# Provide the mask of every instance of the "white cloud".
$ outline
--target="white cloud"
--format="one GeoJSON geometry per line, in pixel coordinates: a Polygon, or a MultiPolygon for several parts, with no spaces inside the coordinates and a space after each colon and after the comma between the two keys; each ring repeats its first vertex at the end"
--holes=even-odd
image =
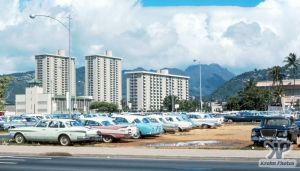
{"type": "Polygon", "coordinates": [[[237,71],[245,71],[255,68],[263,68],[282,64],[283,58],[290,52],[294,52],[300,57],[300,23],[297,18],[300,14],[300,0],[267,0],[253,8],[226,7],[143,7],[138,0],[54,0],[41,0],[29,1],[23,0],[21,11],[19,1],[15,0],[8,1],[0,0],[0,59],[5,62],[0,63],[0,74],[17,71],[23,71],[27,66],[29,71],[34,69],[34,63],[21,66],[20,61],[28,59],[27,63],[33,62],[33,56],[38,53],[55,53],[56,49],[67,48],[67,35],[65,29],[56,22],[45,18],[38,18],[31,20],[27,17],[30,13],[51,15],[63,19],[71,10],[72,16],[72,54],[77,57],[79,67],[84,65],[84,56],[97,53],[102,54],[107,49],[112,50],[114,55],[123,57],[124,68],[128,69],[140,66],[147,68],[182,67],[192,64],[192,60],[199,57],[203,63],[217,63],[237,71]]]}

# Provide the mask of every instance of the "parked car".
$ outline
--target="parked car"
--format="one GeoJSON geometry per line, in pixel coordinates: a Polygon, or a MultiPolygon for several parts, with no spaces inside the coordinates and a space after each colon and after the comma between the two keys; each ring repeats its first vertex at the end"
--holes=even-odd
{"type": "Polygon", "coordinates": [[[212,117],[210,114],[206,113],[188,113],[187,116],[197,125],[202,128],[211,128],[215,127],[220,126],[222,125],[222,121],[221,119],[212,117]]]}
{"type": "Polygon", "coordinates": [[[5,123],[2,119],[1,117],[0,119],[0,128],[1,130],[4,129],[4,123],[5,123]]]}
{"type": "Polygon", "coordinates": [[[167,123],[171,123],[179,125],[178,126],[178,130],[180,131],[184,131],[191,130],[193,128],[193,124],[190,122],[186,121],[182,119],[178,116],[174,115],[166,115],[162,116],[164,117],[167,122],[167,123]]]}
{"type": "Polygon", "coordinates": [[[126,138],[130,138],[131,133],[130,130],[127,129],[127,126],[117,125],[111,123],[108,118],[85,118],[81,120],[83,124],[83,126],[86,126],[94,128],[101,132],[103,142],[108,143],[110,143],[114,141],[118,141],[121,139],[126,138]]]}
{"type": "Polygon", "coordinates": [[[30,127],[14,128],[9,130],[10,136],[14,139],[17,144],[22,144],[28,141],[51,142],[59,142],[62,146],[66,146],[70,145],[74,142],[96,141],[101,139],[101,134],[95,129],[90,129],[83,127],[81,123],[77,121],[73,120],[61,119],[50,119],[46,120],[41,120],[34,126],[30,127]]]}
{"type": "Polygon", "coordinates": [[[12,116],[14,117],[6,118],[5,117],[5,122],[3,126],[4,129],[6,130],[14,128],[23,127],[32,126],[36,124],[39,120],[38,119],[34,117],[18,116],[12,116]]]}
{"type": "Polygon", "coordinates": [[[118,124],[124,125],[133,124],[139,129],[139,134],[138,134],[133,138],[140,138],[141,136],[158,135],[163,132],[163,128],[162,124],[154,123],[151,122],[147,117],[135,115],[114,115],[113,117],[115,122],[118,124]]]}
{"type": "Polygon", "coordinates": [[[265,141],[289,141],[295,144],[297,143],[297,139],[299,135],[299,129],[295,122],[289,118],[281,117],[264,117],[266,118],[262,119],[259,127],[252,129],[251,138],[252,141],[256,144],[261,144],[265,141]]]}
{"type": "Polygon", "coordinates": [[[73,119],[72,117],[72,113],[71,115],[69,114],[51,114],[48,116],[52,119],[73,119]]]}
{"type": "Polygon", "coordinates": [[[252,112],[245,111],[232,115],[228,115],[224,116],[224,121],[227,122],[259,122],[266,116],[262,113],[258,112],[252,112]]]}
{"type": "Polygon", "coordinates": [[[151,122],[157,123],[161,123],[163,126],[163,130],[166,134],[166,132],[176,133],[174,132],[178,131],[178,125],[174,123],[167,122],[163,117],[162,115],[148,115],[150,116],[146,116],[150,119],[151,122]]]}

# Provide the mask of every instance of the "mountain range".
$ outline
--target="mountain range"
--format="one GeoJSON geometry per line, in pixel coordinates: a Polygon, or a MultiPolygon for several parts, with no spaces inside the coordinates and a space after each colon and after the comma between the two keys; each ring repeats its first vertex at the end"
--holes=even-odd
{"type": "MultiPolygon", "coordinates": [[[[202,95],[207,96],[211,94],[226,82],[234,77],[234,74],[217,64],[211,64],[207,65],[202,63],[201,67],[202,75],[202,95]]],[[[27,85],[27,81],[34,79],[34,71],[29,71],[22,73],[16,73],[8,74],[12,79],[6,91],[5,99],[8,104],[15,104],[15,94],[24,94],[26,85],[27,85]]],[[[189,92],[190,96],[199,96],[200,74],[199,65],[192,65],[183,70],[176,68],[163,68],[168,69],[170,74],[179,75],[190,76],[189,85],[189,92]]],[[[80,67],[76,69],[76,84],[77,88],[76,90],[78,96],[84,95],[84,73],[85,67],[80,67]]],[[[126,98],[126,77],[125,72],[130,71],[147,71],[146,69],[139,67],[132,70],[122,70],[122,94],[123,98],[126,98]]],[[[151,69],[150,71],[157,72],[151,69]]]]}

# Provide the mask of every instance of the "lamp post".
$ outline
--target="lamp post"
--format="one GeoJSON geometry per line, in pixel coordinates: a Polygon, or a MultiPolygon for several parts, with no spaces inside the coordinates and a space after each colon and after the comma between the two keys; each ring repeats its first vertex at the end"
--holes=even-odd
{"type": "MultiPolygon", "coordinates": [[[[67,17],[68,21],[68,25],[67,25],[61,21],[56,18],[52,17],[52,16],[37,14],[31,14],[28,16],[32,19],[35,19],[37,17],[44,17],[49,18],[56,21],[62,25],[68,32],[68,47],[69,65],[69,78],[68,87],[69,91],[68,95],[69,105],[66,107],[69,109],[70,119],[71,117],[71,110],[72,112],[71,105],[71,101],[72,103],[71,96],[72,98],[71,85],[71,53],[70,51],[71,47],[71,15],[70,15],[67,17]]],[[[74,105],[76,108],[76,101],[75,99],[74,105]]],[[[76,98],[76,94],[75,92],[75,96],[76,98]]]]}
{"type": "Polygon", "coordinates": [[[202,112],[202,71],[200,59],[194,59],[193,62],[198,62],[199,66],[199,109],[200,107],[199,112],[202,112]]]}

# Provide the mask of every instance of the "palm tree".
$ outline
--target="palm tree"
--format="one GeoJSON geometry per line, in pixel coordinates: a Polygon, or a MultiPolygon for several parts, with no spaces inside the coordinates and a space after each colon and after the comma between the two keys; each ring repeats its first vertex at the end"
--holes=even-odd
{"type": "Polygon", "coordinates": [[[284,75],[283,76],[282,70],[280,66],[274,66],[273,68],[272,66],[270,73],[269,73],[273,81],[273,86],[275,86],[275,89],[273,91],[273,98],[275,99],[276,103],[280,103],[281,104],[280,100],[278,100],[282,97],[283,91],[282,87],[284,75]]]}
{"type": "Polygon", "coordinates": [[[290,69],[292,72],[293,77],[294,81],[293,90],[293,97],[295,94],[294,95],[295,87],[295,82],[296,76],[296,72],[300,65],[299,59],[295,56],[297,55],[293,53],[290,53],[289,56],[285,57],[284,63],[286,63],[285,67],[286,69],[290,69]]]}

